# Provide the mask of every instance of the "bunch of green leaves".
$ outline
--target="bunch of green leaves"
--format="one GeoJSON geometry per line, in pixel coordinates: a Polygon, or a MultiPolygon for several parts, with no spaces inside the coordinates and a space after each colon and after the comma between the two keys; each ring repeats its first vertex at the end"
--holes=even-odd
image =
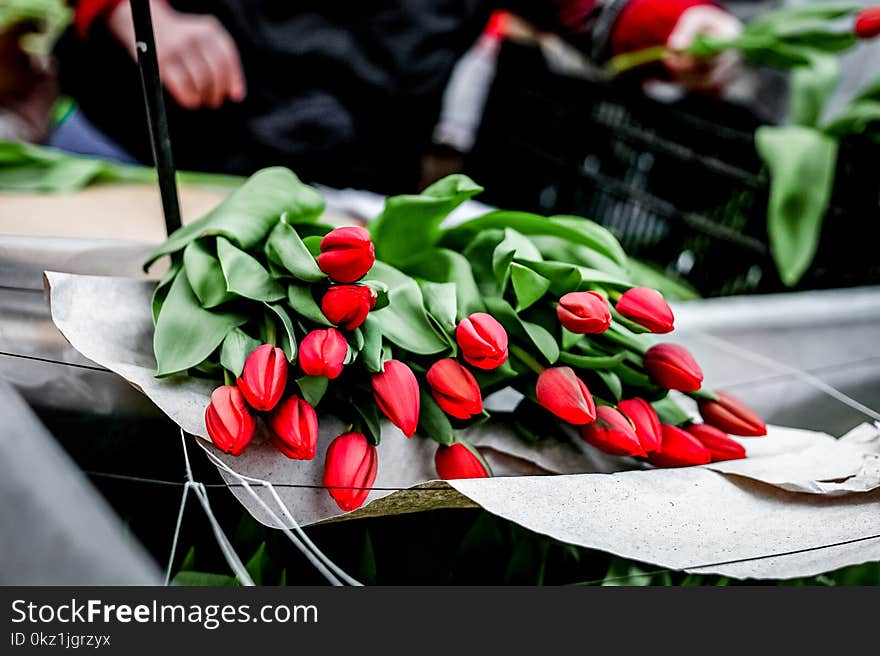
{"type": "MultiPolygon", "coordinates": [[[[137,165],[119,164],[100,159],[76,155],[27,143],[10,141],[0,141],[0,191],[7,192],[40,193],[69,193],[97,183],[130,183],[155,185],[157,181],[155,169],[137,165]]],[[[242,185],[242,178],[218,174],[187,172],[178,172],[178,181],[182,184],[234,188],[242,185]]]]}

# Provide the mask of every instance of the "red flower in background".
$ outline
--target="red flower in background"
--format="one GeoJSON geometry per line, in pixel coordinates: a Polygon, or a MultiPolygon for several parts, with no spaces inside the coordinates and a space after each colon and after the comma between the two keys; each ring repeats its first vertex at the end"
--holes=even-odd
{"type": "Polygon", "coordinates": [[[674,328],[674,316],[671,309],[658,291],[645,287],[635,287],[624,292],[615,307],[621,315],[645,328],[652,333],[659,334],[670,333],[674,328]]]}
{"type": "Polygon", "coordinates": [[[268,344],[263,344],[252,351],[245,363],[241,377],[237,381],[238,387],[245,399],[257,411],[268,411],[275,407],[281,398],[285,390],[287,382],[288,365],[286,356],[283,350],[268,344]]]}
{"type": "Polygon", "coordinates": [[[880,7],[871,7],[860,11],[856,18],[854,30],[857,38],[862,39],[871,39],[880,35],[880,7]]]}
{"type": "Polygon", "coordinates": [[[749,407],[734,397],[724,392],[716,392],[717,400],[699,400],[699,410],[704,422],[732,435],[756,437],[766,435],[766,424],[749,407]]]}
{"type": "Polygon", "coordinates": [[[345,511],[352,511],[363,505],[375,480],[377,471],[377,454],[375,446],[369,443],[363,433],[349,432],[336,437],[328,448],[326,453],[323,483],[339,507],[345,511]]]}
{"type": "Polygon", "coordinates": [[[648,453],[659,451],[662,441],[661,421],[653,408],[646,400],[639,398],[634,398],[622,401],[618,405],[619,410],[634,424],[636,434],[643,449],[648,453]]]}
{"type": "Polygon", "coordinates": [[[226,453],[236,456],[240,455],[252,439],[255,429],[255,418],[240,391],[235,386],[221,386],[212,391],[211,400],[205,412],[205,421],[208,434],[217,448],[226,453]]]}
{"type": "Polygon", "coordinates": [[[355,226],[347,226],[331,230],[320,242],[320,253],[317,259],[318,267],[335,282],[344,283],[352,283],[363,277],[371,268],[375,260],[375,248],[370,238],[368,231],[361,227],[355,226]]]}
{"type": "Polygon", "coordinates": [[[315,457],[318,434],[318,423],[315,410],[309,403],[295,395],[283,401],[268,418],[271,438],[276,447],[286,456],[291,459],[310,460],[315,457]]]}
{"type": "Polygon", "coordinates": [[[324,295],[321,302],[321,310],[325,317],[332,323],[346,330],[353,330],[363,324],[369,313],[375,306],[377,296],[375,290],[365,285],[332,285],[324,295]]]}
{"type": "Polygon", "coordinates": [[[703,374],[700,368],[690,353],[684,348],[675,344],[661,343],[652,347],[645,353],[644,360],[645,369],[654,381],[666,389],[690,392],[699,390],[702,384],[703,374]]]}
{"type": "Polygon", "coordinates": [[[596,420],[582,427],[581,436],[586,442],[606,453],[619,456],[647,456],[633,427],[625,416],[610,406],[599,406],[596,410],[596,420]]]}
{"type": "Polygon", "coordinates": [[[502,325],[490,315],[485,313],[474,313],[460,322],[456,329],[456,340],[460,348],[465,361],[475,367],[486,370],[494,369],[503,364],[508,358],[508,336],[502,325]]]}
{"type": "Polygon", "coordinates": [[[557,307],[557,316],[561,324],[570,331],[577,334],[597,334],[605,332],[611,325],[611,316],[608,303],[605,297],[596,292],[572,292],[561,297],[557,307]]]}
{"type": "Polygon", "coordinates": [[[311,332],[301,341],[299,351],[299,365],[304,373],[311,376],[325,376],[330,379],[336,378],[341,374],[348,351],[348,344],[343,336],[335,327],[323,330],[315,330],[311,332]]]}
{"type": "Polygon", "coordinates": [[[462,443],[455,443],[451,445],[439,445],[435,455],[435,466],[438,476],[444,480],[491,477],[490,473],[482,461],[472,450],[462,443]]]}
{"type": "Polygon", "coordinates": [[[649,461],[657,467],[681,467],[705,464],[711,462],[712,458],[710,451],[698,440],[691,434],[677,427],[662,423],[662,444],[659,452],[648,454],[649,461]]]}
{"type": "Polygon", "coordinates": [[[420,395],[419,386],[413,371],[405,364],[397,360],[387,360],[384,365],[384,371],[373,375],[371,381],[375,401],[385,416],[409,438],[416,432],[420,411],[420,395]]]}
{"type": "Polygon", "coordinates": [[[574,425],[584,425],[596,420],[596,408],[590,392],[586,386],[569,367],[555,367],[547,369],[540,374],[536,386],[536,394],[538,403],[543,407],[565,421],[574,425]]]}
{"type": "Polygon", "coordinates": [[[698,439],[702,445],[709,450],[713,462],[746,458],[745,448],[722,431],[712,426],[705,424],[692,424],[685,430],[698,439]]]}
{"type": "Polygon", "coordinates": [[[443,411],[452,416],[459,419],[469,419],[473,416],[482,414],[482,398],[478,383],[470,371],[454,359],[447,358],[436,362],[431,366],[426,375],[426,379],[431,389],[432,396],[443,411]]]}

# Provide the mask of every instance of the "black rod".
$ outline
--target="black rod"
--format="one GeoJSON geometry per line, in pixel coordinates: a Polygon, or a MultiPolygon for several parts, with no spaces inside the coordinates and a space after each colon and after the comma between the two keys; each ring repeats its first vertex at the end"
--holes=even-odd
{"type": "Polygon", "coordinates": [[[157,57],[149,0],[130,0],[136,41],[137,61],[143,90],[153,157],[157,171],[167,235],[181,227],[180,210],[170,138],[157,57]]]}

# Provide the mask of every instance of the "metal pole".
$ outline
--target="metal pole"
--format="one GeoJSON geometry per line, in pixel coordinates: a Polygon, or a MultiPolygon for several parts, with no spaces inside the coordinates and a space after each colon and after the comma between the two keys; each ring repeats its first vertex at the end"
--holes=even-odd
{"type": "Polygon", "coordinates": [[[181,227],[180,211],[175,172],[162,88],[159,72],[149,0],[130,0],[132,11],[136,43],[137,59],[143,90],[152,150],[158,177],[167,235],[181,227]]]}

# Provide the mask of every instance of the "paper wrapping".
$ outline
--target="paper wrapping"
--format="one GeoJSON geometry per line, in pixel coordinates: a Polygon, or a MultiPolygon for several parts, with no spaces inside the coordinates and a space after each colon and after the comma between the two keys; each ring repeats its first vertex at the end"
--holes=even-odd
{"type": "MultiPolygon", "coordinates": [[[[392,424],[383,425],[377,479],[364,507],[345,515],[321,487],[325,447],[343,428],[333,417],[320,417],[318,454],[312,462],[284,458],[260,432],[240,458],[222,454],[208,442],[203,419],[213,385],[208,381],[179,376],[155,379],[150,301],[154,283],[137,279],[46,273],[46,278],[53,321],[69,342],[84,356],[120,375],[145,394],[186,432],[199,437],[198,443],[239,474],[271,482],[295,519],[302,525],[347,518],[476,505],[533,530],[570,543],[598,549],[666,567],[741,577],[783,578],[808,575],[855,563],[880,559],[880,539],[860,539],[878,532],[880,513],[880,429],[864,424],[839,441],[824,433],[771,426],[765,438],[743,438],[749,459],[689,468],[654,470],[630,459],[609,457],[576,440],[525,444],[504,424],[488,424],[468,431],[467,438],[483,451],[497,477],[444,483],[433,480],[434,442],[418,437],[408,440],[392,424]],[[773,558],[754,557],[793,552],[773,558]]],[[[238,485],[229,489],[259,522],[276,527],[275,521],[238,485]]],[[[501,395],[486,402],[495,407],[509,405],[512,400],[501,395]]],[[[267,491],[255,488],[270,507],[274,504],[267,491]]],[[[235,478],[219,469],[228,484],[235,478]]]]}

